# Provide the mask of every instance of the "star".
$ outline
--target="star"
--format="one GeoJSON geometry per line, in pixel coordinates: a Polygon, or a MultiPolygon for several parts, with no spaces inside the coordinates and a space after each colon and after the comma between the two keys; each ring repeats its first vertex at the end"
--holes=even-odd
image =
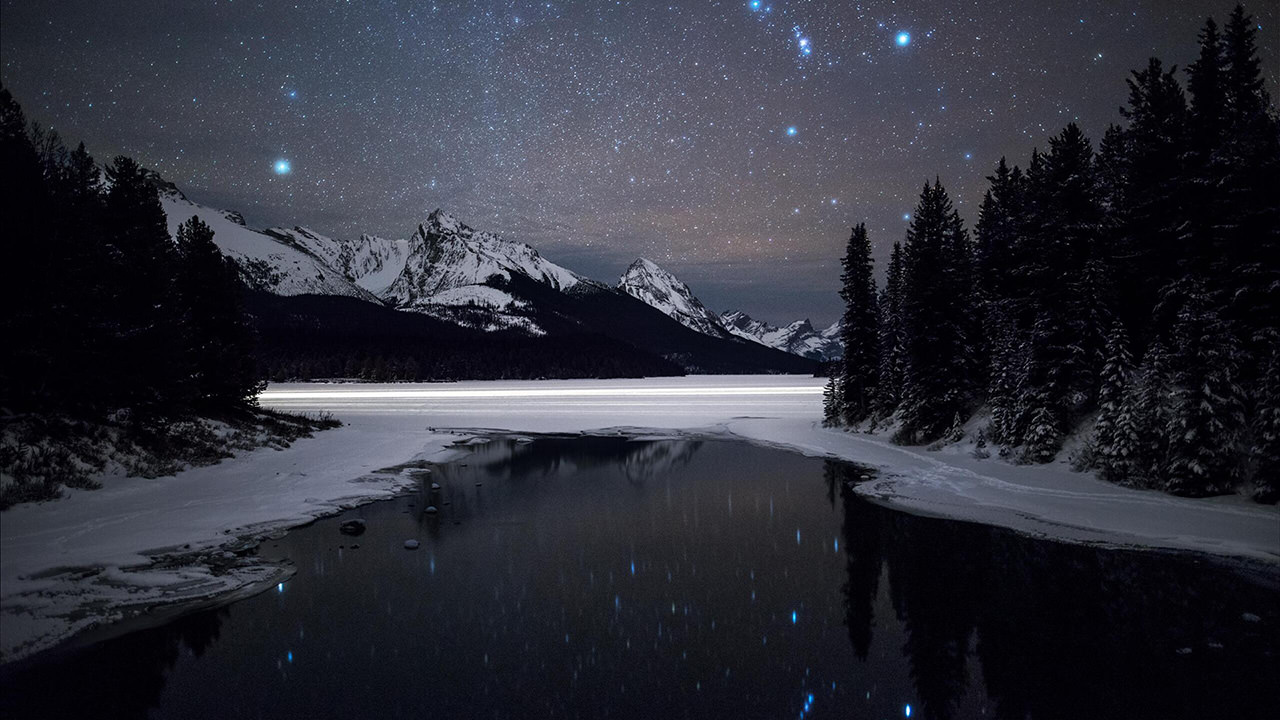
{"type": "Polygon", "coordinates": [[[895,43],[900,47],[905,47],[909,45],[911,41],[911,34],[905,31],[903,31],[898,33],[895,39],[895,43]]]}
{"type": "Polygon", "coordinates": [[[274,161],[273,168],[274,172],[278,175],[288,175],[291,171],[291,164],[289,160],[282,158],[274,161]]]}
{"type": "Polygon", "coordinates": [[[797,135],[798,130],[797,130],[796,126],[790,126],[786,128],[786,134],[793,137],[797,135]]]}

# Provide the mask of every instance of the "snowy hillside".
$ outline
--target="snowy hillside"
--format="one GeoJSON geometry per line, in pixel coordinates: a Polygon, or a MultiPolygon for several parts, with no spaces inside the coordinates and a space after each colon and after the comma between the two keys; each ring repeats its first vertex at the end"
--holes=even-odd
{"type": "Polygon", "coordinates": [[[728,337],[729,333],[722,325],[718,316],[703,305],[686,284],[670,273],[648,259],[638,258],[619,279],[619,289],[655,308],[684,325],[701,333],[715,337],[728,337]]]}
{"type": "Polygon", "coordinates": [[[374,294],[381,296],[403,271],[410,252],[410,241],[405,239],[391,240],[363,233],[355,242],[343,241],[322,235],[304,227],[294,227],[293,229],[277,228],[269,229],[267,233],[317,256],[356,284],[374,294]]]}
{"type": "Polygon", "coordinates": [[[816,330],[807,319],[794,322],[781,328],[754,319],[738,310],[721,314],[720,320],[728,331],[740,337],[791,353],[819,360],[836,359],[842,355],[838,322],[820,331],[816,330]]]}
{"type": "Polygon", "coordinates": [[[176,236],[178,225],[196,215],[214,231],[214,240],[224,254],[236,263],[246,281],[251,287],[281,295],[319,294],[355,297],[375,303],[378,298],[348,280],[343,274],[313,255],[267,234],[247,228],[238,213],[221,211],[192,203],[176,190],[170,189],[160,193],[161,204],[166,214],[170,233],[176,236]]]}

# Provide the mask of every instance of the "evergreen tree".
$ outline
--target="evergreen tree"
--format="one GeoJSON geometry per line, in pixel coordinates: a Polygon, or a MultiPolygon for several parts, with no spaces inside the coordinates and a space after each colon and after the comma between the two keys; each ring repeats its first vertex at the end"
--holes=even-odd
{"type": "Polygon", "coordinates": [[[1129,347],[1128,336],[1121,322],[1113,322],[1106,349],[1107,358],[1102,374],[1102,384],[1099,393],[1099,414],[1092,439],[1093,463],[1104,479],[1116,482],[1125,481],[1132,473],[1132,461],[1137,452],[1138,439],[1131,408],[1124,402],[1133,371],[1133,360],[1129,347]]]}
{"type": "Polygon", "coordinates": [[[877,414],[882,417],[889,417],[897,410],[900,403],[905,362],[905,352],[902,310],[903,282],[903,255],[901,243],[894,242],[886,275],[886,283],[878,302],[880,315],[878,332],[879,356],[878,380],[876,388],[876,398],[877,414]]]}
{"type": "Polygon", "coordinates": [[[1146,487],[1159,487],[1167,466],[1171,409],[1169,400],[1171,393],[1168,351],[1158,338],[1148,348],[1126,395],[1124,412],[1132,419],[1132,425],[1137,435],[1137,451],[1132,460],[1129,482],[1146,487]]]}
{"type": "Polygon", "coordinates": [[[150,412],[159,410],[165,405],[184,405],[191,397],[192,388],[182,310],[175,283],[176,251],[168,232],[166,216],[160,204],[153,176],[130,158],[120,156],[105,170],[110,184],[104,209],[106,238],[113,294],[101,300],[108,304],[118,325],[110,372],[122,394],[115,402],[150,412]]]}
{"type": "Polygon", "coordinates": [[[834,371],[824,387],[823,396],[823,408],[824,412],[823,423],[824,427],[835,427],[842,424],[844,415],[844,409],[841,404],[841,394],[836,372],[834,371]]]}
{"type": "Polygon", "coordinates": [[[878,310],[870,241],[864,224],[858,224],[852,231],[843,261],[842,286],[840,294],[845,303],[845,311],[842,318],[841,335],[844,350],[840,374],[840,403],[844,423],[852,425],[866,419],[871,414],[879,367],[878,310]]]}
{"type": "Polygon", "coordinates": [[[1134,72],[1129,80],[1129,103],[1120,112],[1129,121],[1125,133],[1126,165],[1125,169],[1124,206],[1120,211],[1123,224],[1120,241],[1123,274],[1115,279],[1122,292],[1122,304],[1130,314],[1125,323],[1132,327],[1143,325],[1162,288],[1179,275],[1180,258],[1185,256],[1185,239],[1181,230],[1189,203],[1182,193],[1182,184],[1187,110],[1185,96],[1175,76],[1176,68],[1165,71],[1159,59],[1151,58],[1146,69],[1134,72]]]}
{"type": "Polygon", "coordinates": [[[1183,495],[1205,495],[1227,492],[1239,476],[1239,440],[1244,424],[1242,391],[1238,384],[1239,351],[1234,337],[1218,314],[1209,293],[1198,280],[1186,280],[1170,292],[1166,302],[1177,301],[1180,305],[1173,331],[1174,352],[1171,358],[1171,404],[1165,432],[1169,444],[1167,474],[1164,489],[1183,495]]]}
{"type": "Polygon", "coordinates": [[[925,184],[903,247],[903,286],[902,313],[905,357],[900,418],[902,422],[898,439],[907,442],[919,442],[939,437],[947,430],[956,414],[968,414],[970,398],[972,351],[968,329],[973,317],[971,277],[957,264],[968,251],[968,242],[948,196],[939,180],[932,185],[925,184]]]}
{"type": "Polygon", "coordinates": [[[1257,397],[1258,407],[1252,426],[1253,440],[1251,454],[1254,465],[1253,471],[1252,494],[1258,502],[1273,503],[1280,499],[1280,344],[1272,350],[1266,365],[1257,397]]]}
{"type": "Polygon", "coordinates": [[[256,378],[252,357],[253,335],[241,305],[242,288],[235,264],[224,256],[213,241],[214,234],[207,224],[194,216],[179,226],[177,240],[179,252],[178,279],[188,326],[187,337],[191,338],[188,364],[193,369],[197,404],[207,408],[239,407],[251,403],[262,387],[256,378]]]}
{"type": "Polygon", "coordinates": [[[1227,116],[1226,77],[1228,69],[1221,36],[1214,18],[1208,18],[1199,35],[1199,57],[1188,68],[1188,80],[1187,89],[1191,96],[1189,107],[1191,148],[1198,156],[1201,163],[1208,162],[1210,156],[1219,148],[1225,132],[1227,116]]]}

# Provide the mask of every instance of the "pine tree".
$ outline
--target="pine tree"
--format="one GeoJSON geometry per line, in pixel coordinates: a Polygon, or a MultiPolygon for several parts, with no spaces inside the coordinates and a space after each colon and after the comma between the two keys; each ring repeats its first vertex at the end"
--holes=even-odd
{"type": "Polygon", "coordinates": [[[195,400],[199,407],[222,409],[241,407],[251,403],[261,389],[252,359],[253,335],[241,304],[242,287],[235,264],[224,256],[213,241],[214,233],[199,217],[194,216],[179,226],[177,239],[179,258],[177,278],[183,301],[188,331],[185,336],[190,339],[188,365],[193,368],[196,391],[195,400]]]}
{"type": "Polygon", "coordinates": [[[1168,351],[1158,338],[1148,348],[1126,395],[1124,412],[1132,419],[1132,425],[1137,436],[1136,451],[1131,464],[1130,482],[1145,487],[1157,487],[1162,483],[1167,465],[1169,443],[1167,433],[1170,426],[1171,409],[1169,400],[1171,393],[1168,351]]]}
{"type": "Polygon", "coordinates": [[[924,187],[903,248],[902,312],[905,358],[900,417],[902,422],[898,439],[905,442],[919,442],[939,437],[947,430],[956,414],[967,415],[972,382],[973,348],[968,330],[974,315],[971,301],[972,283],[967,268],[968,241],[950,200],[940,181],[924,187]]]}
{"type": "Polygon", "coordinates": [[[104,210],[110,267],[103,269],[112,274],[113,295],[102,299],[118,323],[109,375],[123,393],[116,402],[151,412],[163,412],[166,406],[186,404],[192,391],[181,305],[174,280],[176,253],[152,175],[129,157],[117,157],[106,173],[110,183],[104,210]]]}
{"type": "Polygon", "coordinates": [[[1107,358],[1102,374],[1102,384],[1099,393],[1099,414],[1092,437],[1093,463],[1104,479],[1115,482],[1124,482],[1132,473],[1132,461],[1136,453],[1138,440],[1131,410],[1125,401],[1133,371],[1133,360],[1129,347],[1128,336],[1121,322],[1113,322],[1106,349],[1107,358]]]}
{"type": "Polygon", "coordinates": [[[1257,398],[1258,406],[1252,425],[1253,439],[1251,453],[1253,464],[1252,496],[1259,502],[1274,503],[1280,500],[1280,344],[1271,351],[1261,382],[1257,398]]]}
{"type": "Polygon", "coordinates": [[[837,376],[834,371],[824,387],[823,396],[823,426],[828,427],[835,427],[841,425],[843,421],[844,410],[841,404],[841,394],[837,376]]]}
{"type": "Polygon", "coordinates": [[[875,395],[879,369],[878,310],[870,241],[864,224],[860,224],[853,229],[842,264],[843,268],[841,296],[845,303],[845,311],[842,319],[841,334],[844,350],[840,374],[840,402],[843,423],[851,425],[860,422],[870,416],[875,395]]]}
{"type": "Polygon", "coordinates": [[[902,312],[903,276],[902,244],[894,242],[886,275],[886,283],[878,302],[880,315],[878,327],[879,360],[878,379],[876,390],[876,411],[878,416],[887,418],[896,412],[900,404],[905,360],[905,353],[902,312]]]}
{"type": "Polygon", "coordinates": [[[1221,36],[1214,18],[1208,18],[1199,35],[1199,57],[1188,68],[1188,79],[1187,88],[1191,98],[1189,106],[1191,148],[1200,157],[1199,162],[1207,162],[1209,157],[1219,148],[1225,132],[1227,117],[1226,76],[1228,69],[1221,36]]]}
{"type": "Polygon", "coordinates": [[[1169,443],[1166,489],[1180,495],[1206,495],[1227,492],[1238,480],[1240,472],[1238,443],[1244,424],[1242,391],[1238,384],[1239,350],[1235,338],[1220,317],[1208,291],[1199,280],[1189,279],[1178,284],[1165,302],[1177,301],[1180,305],[1173,331],[1174,352],[1171,358],[1171,405],[1165,433],[1169,443]]]}
{"type": "Polygon", "coordinates": [[[1158,59],[1152,57],[1146,69],[1134,72],[1129,80],[1129,103],[1120,113],[1129,121],[1125,133],[1126,168],[1123,195],[1124,207],[1119,210],[1124,223],[1120,240],[1123,273],[1115,279],[1122,293],[1121,301],[1134,315],[1128,321],[1140,325],[1156,302],[1162,288],[1180,275],[1180,259],[1186,255],[1185,239],[1181,231],[1190,202],[1184,197],[1183,164],[1187,118],[1186,100],[1173,68],[1166,72],[1158,59]]]}
{"type": "Polygon", "coordinates": [[[1024,444],[1024,459],[1030,462],[1043,463],[1053,460],[1062,444],[1062,434],[1058,426],[1058,420],[1049,398],[1041,395],[1034,398],[1031,404],[1032,410],[1024,444]]]}

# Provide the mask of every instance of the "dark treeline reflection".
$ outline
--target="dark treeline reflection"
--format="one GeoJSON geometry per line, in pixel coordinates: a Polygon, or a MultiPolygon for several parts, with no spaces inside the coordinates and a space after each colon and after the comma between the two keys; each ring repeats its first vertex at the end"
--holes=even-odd
{"type": "Polygon", "coordinates": [[[923,717],[944,719],[966,715],[959,710],[967,694],[986,692],[989,716],[1000,718],[1265,718],[1280,702],[1280,663],[1274,576],[1259,584],[1214,565],[1184,556],[1103,549],[1038,540],[997,528],[914,516],[879,507],[860,498],[851,489],[862,470],[830,462],[825,473],[833,498],[838,491],[845,513],[843,529],[848,557],[846,591],[848,635],[857,659],[866,661],[877,632],[901,640],[923,717]]]}
{"type": "Polygon", "coordinates": [[[200,657],[219,640],[222,623],[229,616],[230,608],[224,607],[187,615],[161,626],[142,630],[83,648],[54,651],[63,658],[41,657],[36,665],[26,662],[0,669],[0,718],[144,718],[158,705],[167,683],[167,676],[182,656],[200,657]]]}

